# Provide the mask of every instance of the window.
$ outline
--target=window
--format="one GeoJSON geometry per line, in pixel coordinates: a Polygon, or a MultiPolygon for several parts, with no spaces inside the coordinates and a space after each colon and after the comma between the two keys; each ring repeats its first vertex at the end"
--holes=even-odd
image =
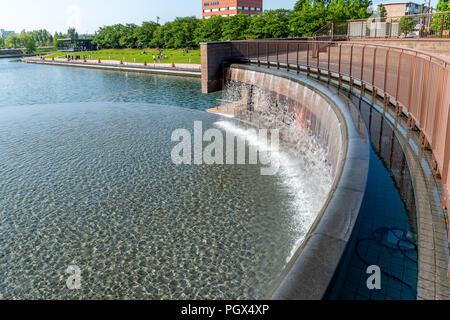
{"type": "Polygon", "coordinates": [[[216,9],[212,9],[212,12],[218,12],[219,10],[217,7],[216,9]]]}
{"type": "Polygon", "coordinates": [[[234,7],[230,7],[227,9],[232,10],[236,10],[236,7],[232,6],[234,7]]]}
{"type": "Polygon", "coordinates": [[[235,14],[229,14],[230,17],[235,16],[237,15],[235,14]]]}
{"type": "Polygon", "coordinates": [[[228,15],[226,14],[220,16],[224,17],[228,17],[228,15]]]}
{"type": "Polygon", "coordinates": [[[211,18],[211,16],[205,16],[205,19],[207,19],[211,18]]]}
{"type": "Polygon", "coordinates": [[[242,6],[238,6],[238,10],[242,10],[244,8],[242,6]]]}
{"type": "Polygon", "coordinates": [[[244,7],[244,10],[249,10],[249,7],[244,7]]]}
{"type": "Polygon", "coordinates": [[[256,8],[256,11],[261,11],[261,8],[256,8]]]}
{"type": "Polygon", "coordinates": [[[225,11],[229,9],[226,8],[220,8],[220,11],[225,11]]]}
{"type": "Polygon", "coordinates": [[[204,12],[207,13],[211,12],[211,9],[205,9],[204,12]]]}
{"type": "Polygon", "coordinates": [[[251,11],[255,11],[255,8],[253,7],[250,8],[251,11]]]}

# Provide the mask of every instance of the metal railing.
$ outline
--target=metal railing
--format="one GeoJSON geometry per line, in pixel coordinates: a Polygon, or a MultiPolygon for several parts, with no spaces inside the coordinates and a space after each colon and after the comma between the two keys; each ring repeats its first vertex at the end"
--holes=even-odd
{"type": "Polygon", "coordinates": [[[341,82],[346,81],[352,85],[359,85],[364,90],[372,91],[373,95],[383,96],[387,105],[390,103],[395,106],[398,116],[405,114],[408,118],[408,125],[411,130],[420,130],[420,141],[424,148],[432,150],[432,168],[437,177],[442,178],[443,187],[442,206],[445,210],[450,204],[450,197],[449,193],[450,181],[449,169],[450,165],[450,61],[442,57],[427,52],[399,47],[359,42],[290,41],[231,41],[231,54],[232,60],[252,62],[278,68],[282,67],[299,72],[303,70],[307,72],[315,72],[320,76],[337,79],[341,82]]]}
{"type": "Polygon", "coordinates": [[[376,17],[365,19],[342,21],[332,21],[315,32],[313,36],[314,39],[326,38],[347,37],[347,39],[378,38],[450,38],[450,12],[436,12],[434,13],[427,13],[403,16],[381,17],[376,17]],[[410,20],[411,28],[401,28],[401,18],[410,20]]]}

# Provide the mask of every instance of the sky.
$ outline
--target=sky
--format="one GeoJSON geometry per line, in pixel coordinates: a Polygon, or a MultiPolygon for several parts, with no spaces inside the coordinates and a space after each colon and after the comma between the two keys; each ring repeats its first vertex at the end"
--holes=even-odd
{"type": "MultiPolygon", "coordinates": [[[[144,21],[155,21],[158,15],[162,23],[173,20],[176,16],[194,16],[201,17],[201,10],[202,0],[83,0],[0,0],[0,29],[8,30],[19,32],[24,29],[28,31],[46,29],[53,35],[55,31],[66,32],[69,27],[75,27],[80,34],[92,34],[101,26],[119,23],[134,23],[139,25],[144,21]]],[[[297,0],[264,0],[264,9],[274,9],[283,8],[292,9],[297,0]]],[[[373,0],[374,4],[393,2],[403,2],[388,0],[384,1],[378,0],[373,0]]],[[[438,0],[432,0],[432,4],[436,5],[438,0]]],[[[414,0],[421,4],[424,0],[414,0]]]]}

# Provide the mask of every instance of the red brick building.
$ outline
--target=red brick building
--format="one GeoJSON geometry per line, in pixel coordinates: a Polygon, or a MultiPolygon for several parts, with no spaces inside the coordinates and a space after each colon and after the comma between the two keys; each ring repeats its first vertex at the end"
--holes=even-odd
{"type": "Polygon", "coordinates": [[[209,18],[214,15],[218,15],[226,17],[235,15],[241,12],[248,15],[253,16],[262,13],[263,9],[263,0],[202,0],[202,17],[205,19],[209,18]]]}

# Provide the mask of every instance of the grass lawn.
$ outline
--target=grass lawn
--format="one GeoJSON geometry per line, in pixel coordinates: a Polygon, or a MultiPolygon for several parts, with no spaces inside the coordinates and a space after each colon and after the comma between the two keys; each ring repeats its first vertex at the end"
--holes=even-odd
{"type": "MultiPolygon", "coordinates": [[[[60,52],[51,54],[46,58],[59,57],[65,58],[66,54],[74,55],[79,55],[82,57],[86,55],[88,57],[92,54],[92,59],[111,60],[120,60],[124,59],[125,62],[153,63],[153,55],[157,56],[159,50],[147,48],[148,49],[116,49],[93,51],[68,53],[60,52]],[[145,50],[146,54],[142,54],[145,50]]],[[[161,63],[189,63],[189,58],[191,58],[191,64],[201,64],[200,53],[200,49],[193,50],[189,50],[189,53],[183,54],[183,49],[164,49],[162,54],[168,58],[166,59],[161,59],[161,63]]]]}
{"type": "Polygon", "coordinates": [[[37,47],[35,53],[38,54],[52,54],[57,52],[56,47],[37,47]]]}

